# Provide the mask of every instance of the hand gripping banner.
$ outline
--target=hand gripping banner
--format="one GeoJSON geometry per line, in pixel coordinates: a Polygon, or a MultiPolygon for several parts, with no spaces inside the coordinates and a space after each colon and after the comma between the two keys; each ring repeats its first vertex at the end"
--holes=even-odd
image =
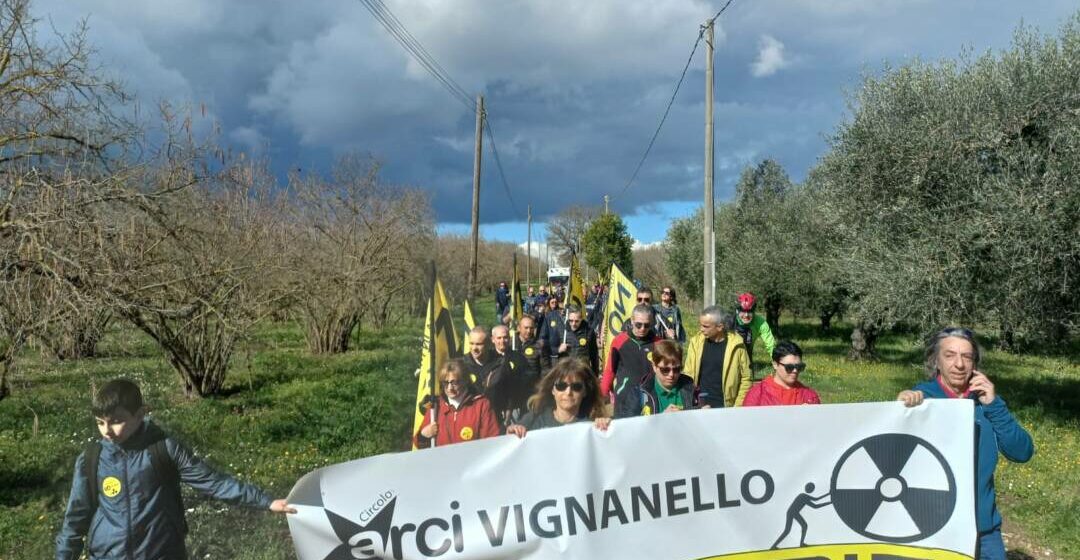
{"type": "Polygon", "coordinates": [[[504,436],[415,452],[384,455],[326,467],[302,477],[287,498],[300,512],[288,520],[300,560],[463,558],[478,559],[510,558],[785,559],[885,560],[973,558],[977,532],[974,517],[974,421],[970,400],[932,400],[912,409],[895,402],[792,407],[769,407],[688,411],[614,421],[606,433],[586,423],[530,432],[522,439],[504,436]]]}

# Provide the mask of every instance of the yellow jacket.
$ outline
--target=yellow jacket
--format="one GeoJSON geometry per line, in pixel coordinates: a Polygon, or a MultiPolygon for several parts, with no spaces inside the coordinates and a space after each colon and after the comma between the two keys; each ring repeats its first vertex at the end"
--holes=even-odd
{"type": "MultiPolygon", "coordinates": [[[[744,342],[741,336],[734,332],[728,331],[722,379],[726,407],[741,406],[751,386],[751,372],[750,365],[744,342]]],[[[699,333],[689,339],[685,348],[683,368],[684,373],[692,378],[697,384],[699,377],[699,371],[705,338],[703,334],[699,333]]]]}

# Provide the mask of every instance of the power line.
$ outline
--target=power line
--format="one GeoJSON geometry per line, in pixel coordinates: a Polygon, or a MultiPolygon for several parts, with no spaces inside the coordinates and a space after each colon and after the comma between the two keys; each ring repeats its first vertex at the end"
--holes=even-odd
{"type": "Polygon", "coordinates": [[[505,192],[516,217],[520,220],[521,214],[516,205],[511,193],[497,149],[490,121],[487,117],[485,110],[484,120],[485,128],[500,177],[505,192]]]}
{"type": "MultiPolygon", "coordinates": [[[[684,80],[697,49],[704,35],[705,26],[702,26],[695,42],[670,99],[660,120],[657,127],[650,140],[645,151],[635,167],[634,171],[629,179],[621,190],[618,196],[622,196],[634,182],[651,151],[660,132],[665,123],[671,109],[684,80]]],[[[734,0],[728,0],[724,6],[709,20],[710,24],[716,21],[717,18],[725,12],[734,0]]]]}

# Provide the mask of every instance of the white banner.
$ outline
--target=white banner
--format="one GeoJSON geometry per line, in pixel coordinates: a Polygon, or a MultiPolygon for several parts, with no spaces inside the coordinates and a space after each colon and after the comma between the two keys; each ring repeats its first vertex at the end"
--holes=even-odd
{"type": "Polygon", "coordinates": [[[288,518],[300,560],[332,560],[358,558],[606,558],[697,559],[717,557],[767,559],[824,558],[844,560],[893,558],[957,559],[973,557],[976,538],[974,494],[974,428],[972,403],[967,399],[941,400],[908,409],[898,402],[789,407],[769,407],[689,411],[614,421],[606,434],[585,423],[528,433],[524,439],[506,436],[412,452],[382,455],[327,467],[308,474],[297,483],[287,499],[300,511],[288,518]]]}

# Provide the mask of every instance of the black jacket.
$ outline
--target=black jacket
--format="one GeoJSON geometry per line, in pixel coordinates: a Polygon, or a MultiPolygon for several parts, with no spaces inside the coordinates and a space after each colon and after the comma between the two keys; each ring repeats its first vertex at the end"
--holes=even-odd
{"type": "MultiPolygon", "coordinates": [[[[624,418],[664,413],[659,409],[659,400],[655,388],[654,375],[648,375],[638,384],[634,385],[619,393],[616,399],[615,410],[615,418],[624,418]]],[[[692,378],[682,373],[676,384],[676,388],[681,394],[685,409],[695,408],[699,407],[698,391],[692,378]]]]}

